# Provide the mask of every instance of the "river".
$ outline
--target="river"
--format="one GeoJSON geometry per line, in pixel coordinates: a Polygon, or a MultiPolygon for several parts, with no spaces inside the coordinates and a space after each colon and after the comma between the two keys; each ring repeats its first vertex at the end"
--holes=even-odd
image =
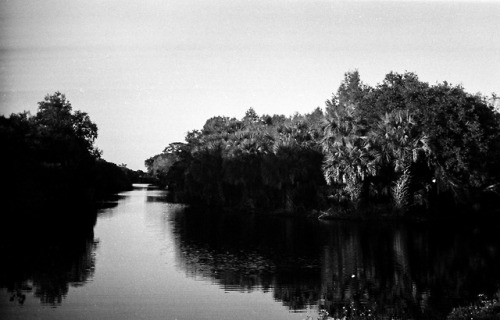
{"type": "Polygon", "coordinates": [[[297,319],[316,318],[320,307],[339,316],[349,312],[370,319],[374,317],[392,317],[396,319],[444,318],[454,306],[474,302],[480,293],[492,297],[500,290],[500,240],[497,225],[454,223],[321,222],[313,219],[196,212],[181,205],[166,203],[164,191],[136,184],[134,190],[119,194],[115,202],[99,210],[95,225],[83,231],[67,230],[65,236],[47,235],[48,240],[19,233],[19,239],[30,239],[30,242],[12,239],[12,243],[2,244],[2,275],[0,279],[0,319],[297,319]]]}

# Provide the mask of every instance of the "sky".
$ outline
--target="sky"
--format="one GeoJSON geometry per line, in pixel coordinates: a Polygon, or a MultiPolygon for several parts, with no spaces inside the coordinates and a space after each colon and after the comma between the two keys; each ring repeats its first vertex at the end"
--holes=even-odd
{"type": "Polygon", "coordinates": [[[421,80],[433,84],[445,81],[462,86],[470,93],[500,93],[500,1],[401,1],[231,0],[210,1],[192,0],[173,1],[165,0],[0,0],[0,114],[7,115],[27,110],[34,114],[45,95],[59,91],[65,94],[75,110],[86,111],[99,128],[96,144],[103,152],[103,159],[144,171],[144,160],[160,152],[171,142],[182,141],[189,130],[200,129],[208,118],[220,115],[239,118],[251,107],[259,114],[281,114],[308,113],[323,105],[337,89],[347,71],[358,70],[364,83],[374,86],[389,72],[415,72],[421,80]]]}

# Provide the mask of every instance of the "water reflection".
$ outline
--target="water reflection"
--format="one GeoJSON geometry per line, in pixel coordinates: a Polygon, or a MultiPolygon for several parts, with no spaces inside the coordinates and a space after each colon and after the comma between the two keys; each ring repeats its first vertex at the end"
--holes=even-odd
{"type": "Polygon", "coordinates": [[[10,296],[9,300],[13,303],[23,304],[27,296],[32,295],[40,300],[42,304],[50,305],[55,307],[61,304],[68,292],[70,286],[75,287],[82,286],[93,278],[95,266],[95,251],[99,241],[94,239],[93,228],[95,221],[95,213],[90,212],[91,219],[78,220],[71,224],[72,228],[67,230],[67,224],[59,224],[53,221],[44,223],[31,224],[28,221],[15,230],[3,230],[0,239],[0,249],[2,262],[0,266],[0,288],[6,288],[10,296]],[[65,225],[66,229],[60,226],[65,225]]]}
{"type": "Polygon", "coordinates": [[[167,197],[164,192],[156,191],[150,191],[146,197],[146,201],[149,202],[163,202],[163,203],[167,201],[167,197]]]}
{"type": "MultiPolygon", "coordinates": [[[[57,309],[59,318],[68,318],[85,309],[89,318],[121,317],[111,307],[117,303],[130,306],[128,314],[136,316],[139,309],[147,319],[159,314],[174,318],[192,307],[192,301],[203,301],[197,305],[210,319],[220,316],[219,306],[227,296],[235,301],[247,296],[232,291],[253,292],[262,299],[257,306],[265,305],[271,295],[291,311],[301,311],[322,306],[338,318],[349,312],[371,314],[383,318],[444,318],[453,306],[474,301],[479,293],[493,295],[500,288],[498,227],[493,225],[458,225],[325,222],[307,219],[197,212],[178,205],[163,203],[165,192],[145,187],[122,195],[117,207],[100,210],[96,233],[100,238],[98,273],[93,283],[71,293],[71,297],[57,309]],[[207,281],[230,293],[226,295],[220,290],[206,285],[207,281]],[[143,303],[158,306],[144,311],[143,303]],[[271,293],[259,295],[256,291],[271,293]]],[[[95,251],[99,244],[93,233],[95,215],[92,221],[63,221],[58,224],[33,225],[21,224],[22,228],[0,231],[0,288],[7,288],[12,305],[25,303],[22,309],[28,309],[33,296],[46,305],[59,306],[71,287],[82,286],[93,279],[96,264],[95,251]]],[[[239,309],[226,303],[224,314],[233,316],[239,309]]],[[[280,313],[273,313],[272,318],[292,316],[280,313]]],[[[34,319],[41,309],[33,308],[34,319]]],[[[254,301],[246,307],[253,308],[258,303],[254,301]]],[[[21,314],[18,307],[12,314],[21,314]]],[[[70,212],[59,217],[73,216],[70,212]]]]}
{"type": "Polygon", "coordinates": [[[326,223],[309,220],[268,217],[208,214],[201,214],[187,210],[172,217],[173,231],[175,235],[177,264],[191,277],[210,281],[227,290],[251,291],[256,290],[273,291],[274,297],[292,310],[301,310],[312,305],[319,305],[329,310],[331,314],[342,316],[349,312],[361,312],[397,318],[444,318],[453,306],[475,301],[480,293],[492,295],[500,289],[500,276],[497,271],[500,266],[498,251],[500,244],[495,226],[477,226],[421,224],[402,224],[330,222],[326,223]]]}
{"type": "MultiPolygon", "coordinates": [[[[99,210],[98,214],[99,218],[105,218],[109,219],[113,217],[117,213],[120,211],[115,209],[120,203],[123,204],[129,202],[133,200],[130,196],[130,192],[123,192],[117,194],[109,195],[104,199],[98,202],[97,206],[99,210]]],[[[133,184],[133,191],[154,190],[156,188],[148,184],[133,184]]]]}

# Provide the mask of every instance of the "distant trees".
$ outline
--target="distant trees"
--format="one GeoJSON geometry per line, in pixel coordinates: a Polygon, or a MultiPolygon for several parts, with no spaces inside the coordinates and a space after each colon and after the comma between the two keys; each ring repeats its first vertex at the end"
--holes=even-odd
{"type": "Polygon", "coordinates": [[[249,109],[241,120],[224,117],[216,117],[208,119],[201,131],[191,131],[186,138],[186,143],[175,143],[170,145],[160,154],[145,161],[149,173],[156,176],[168,189],[173,200],[218,206],[230,206],[250,210],[261,209],[294,211],[309,208],[314,204],[320,187],[324,185],[321,170],[322,154],[317,140],[318,130],[315,126],[317,122],[310,119],[314,117],[324,118],[321,109],[310,115],[293,117],[258,115],[253,109],[249,109]]]}
{"type": "Polygon", "coordinates": [[[39,102],[37,113],[33,116],[26,112],[5,117],[0,116],[0,141],[4,156],[0,159],[3,172],[2,193],[7,203],[16,208],[38,208],[72,202],[91,205],[95,197],[130,188],[131,184],[124,172],[115,165],[101,159],[101,151],[95,147],[94,143],[97,137],[98,127],[85,112],[73,111],[71,104],[62,93],[57,92],[51,95],[47,95],[43,101],[39,102]]]}
{"type": "Polygon", "coordinates": [[[485,190],[493,191],[498,185],[500,177],[500,117],[493,105],[496,100],[466,93],[463,88],[445,83],[432,86],[419,80],[414,73],[389,73],[381,84],[373,88],[362,83],[358,71],[347,73],[336,94],[327,103],[324,111],[318,108],[308,115],[279,116],[259,115],[250,108],[241,119],[215,117],[208,120],[202,129],[189,132],[184,143],[171,144],[160,154],[145,161],[148,171],[159,178],[176,201],[221,206],[237,206],[252,210],[261,209],[292,211],[318,209],[340,206],[357,209],[383,205],[403,214],[413,208],[428,208],[443,204],[462,202],[470,204],[483,196],[485,190]]]}

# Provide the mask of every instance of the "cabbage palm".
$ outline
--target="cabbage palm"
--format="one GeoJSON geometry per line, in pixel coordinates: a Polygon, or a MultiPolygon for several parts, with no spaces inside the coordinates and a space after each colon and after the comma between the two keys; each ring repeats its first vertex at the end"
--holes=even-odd
{"type": "Polygon", "coordinates": [[[371,155],[369,151],[370,146],[369,141],[366,136],[361,135],[364,129],[357,120],[353,116],[352,111],[339,109],[334,112],[331,118],[327,119],[327,124],[324,130],[324,137],[321,143],[325,157],[323,168],[324,175],[327,183],[332,184],[334,183],[344,185],[346,190],[352,201],[356,202],[360,198],[363,181],[369,176],[373,175],[375,172],[371,155]]]}
{"type": "Polygon", "coordinates": [[[386,181],[384,188],[390,188],[392,192],[392,196],[396,207],[401,209],[410,204],[410,196],[411,192],[410,187],[413,177],[413,164],[421,160],[428,160],[431,152],[428,143],[428,139],[419,128],[408,111],[395,111],[384,115],[370,133],[370,138],[371,152],[374,159],[374,163],[379,175],[385,175],[381,178],[386,181]]]}
{"type": "Polygon", "coordinates": [[[402,172],[414,162],[418,161],[424,156],[430,154],[430,150],[427,137],[420,130],[408,111],[395,111],[384,115],[370,133],[370,142],[373,146],[373,154],[376,162],[379,167],[386,166],[392,167],[395,172],[402,172]]]}

